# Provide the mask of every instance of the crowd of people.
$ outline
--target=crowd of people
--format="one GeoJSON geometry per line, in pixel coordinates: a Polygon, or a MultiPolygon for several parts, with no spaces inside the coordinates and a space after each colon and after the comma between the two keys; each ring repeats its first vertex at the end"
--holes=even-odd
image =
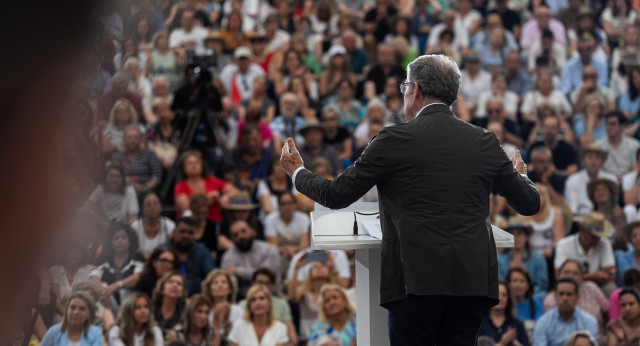
{"type": "MultiPolygon", "coordinates": [[[[510,159],[520,149],[541,195],[541,212],[528,218],[515,214],[500,195],[491,195],[491,222],[514,234],[514,247],[498,252],[500,303],[488,310],[479,332],[479,345],[633,345],[640,341],[640,180],[640,39],[639,2],[627,0],[490,1],[456,0],[267,0],[112,1],[101,18],[96,20],[74,90],[69,154],[76,158],[73,195],[84,202],[55,248],[56,253],[35,277],[34,302],[15,323],[14,343],[41,341],[43,345],[352,345],[356,344],[353,253],[342,251],[315,252],[310,249],[309,214],[315,203],[297,191],[278,160],[285,138],[293,137],[308,170],[332,180],[357,159],[369,141],[383,128],[405,122],[401,84],[406,80],[406,65],[421,54],[446,54],[462,67],[461,90],[452,110],[459,119],[494,132],[510,159]]],[[[378,202],[375,186],[360,201],[378,202]]],[[[452,205],[452,213],[465,213],[452,205]]]]}

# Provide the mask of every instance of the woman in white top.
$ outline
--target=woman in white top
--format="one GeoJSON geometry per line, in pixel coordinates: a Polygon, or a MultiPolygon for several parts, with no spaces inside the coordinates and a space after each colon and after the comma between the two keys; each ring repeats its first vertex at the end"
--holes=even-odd
{"type": "Polygon", "coordinates": [[[109,346],[164,346],[164,341],[161,330],[157,327],[151,315],[150,302],[149,298],[145,294],[136,292],[128,296],[121,307],[116,325],[109,331],[108,338],[109,346]]]}
{"type": "Polygon", "coordinates": [[[161,216],[162,208],[159,197],[152,192],[145,195],[142,199],[143,214],[141,218],[133,222],[132,227],[137,235],[139,240],[140,249],[139,250],[147,260],[152,251],[160,245],[166,242],[175,228],[175,224],[171,219],[161,216]]]}
{"type": "Polygon", "coordinates": [[[237,289],[230,275],[226,272],[217,268],[209,274],[202,283],[202,290],[203,294],[211,303],[212,309],[209,316],[209,320],[212,325],[220,336],[220,339],[226,342],[234,322],[242,318],[245,309],[236,304],[236,299],[237,289]]]}
{"type": "Polygon", "coordinates": [[[478,97],[477,108],[475,115],[478,118],[482,118],[487,115],[486,106],[489,101],[493,99],[501,100],[504,110],[506,111],[509,118],[516,121],[516,115],[518,108],[518,96],[513,92],[507,90],[507,86],[506,75],[500,71],[493,74],[491,85],[491,89],[481,92],[478,97]]]}
{"type": "Polygon", "coordinates": [[[548,260],[553,254],[553,250],[556,246],[559,240],[563,238],[565,234],[563,215],[560,209],[551,205],[550,197],[546,186],[540,184],[536,184],[540,195],[541,205],[538,213],[530,217],[530,224],[533,229],[533,233],[530,238],[529,242],[532,249],[541,252],[548,260]]]}
{"type": "Polygon", "coordinates": [[[524,120],[534,123],[536,123],[540,120],[537,113],[537,107],[545,103],[553,105],[563,120],[572,114],[572,106],[560,90],[554,88],[553,83],[553,76],[549,69],[543,69],[539,70],[534,90],[529,91],[524,97],[522,105],[520,109],[524,120]]]}
{"type": "Polygon", "coordinates": [[[236,321],[228,338],[230,346],[284,346],[289,340],[287,332],[287,328],[285,324],[275,319],[271,298],[271,293],[268,288],[262,285],[255,285],[249,289],[247,296],[247,307],[243,318],[236,321]]]}
{"type": "Polygon", "coordinates": [[[63,297],[71,292],[73,285],[80,282],[88,281],[91,272],[94,268],[89,264],[89,256],[87,252],[87,248],[79,241],[73,240],[64,247],[64,256],[62,256],[62,264],[53,266],[49,270],[52,286],[52,290],[56,296],[56,306],[58,314],[62,315],[64,311],[63,297]]]}

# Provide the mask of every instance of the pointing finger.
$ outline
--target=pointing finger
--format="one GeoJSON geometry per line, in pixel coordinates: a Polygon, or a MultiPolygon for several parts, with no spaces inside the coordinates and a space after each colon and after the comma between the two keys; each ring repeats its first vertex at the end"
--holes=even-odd
{"type": "Polygon", "coordinates": [[[288,138],[287,143],[291,152],[292,155],[298,155],[298,152],[296,147],[295,144],[294,140],[292,138],[288,138]]]}

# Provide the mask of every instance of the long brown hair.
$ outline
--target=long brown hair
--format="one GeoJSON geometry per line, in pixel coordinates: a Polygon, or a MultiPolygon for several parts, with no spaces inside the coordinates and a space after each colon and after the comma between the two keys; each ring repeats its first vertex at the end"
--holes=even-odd
{"type": "Polygon", "coordinates": [[[85,338],[88,334],[89,327],[94,323],[95,317],[95,303],[92,297],[86,293],[82,291],[76,291],[71,294],[67,300],[63,314],[61,328],[61,332],[65,332],[68,328],[68,319],[67,313],[72,300],[76,298],[83,300],[87,305],[89,311],[89,315],[83,326],[83,331],[85,338]]]}
{"type": "Polygon", "coordinates": [[[142,327],[142,329],[145,333],[144,340],[144,346],[153,346],[155,342],[154,332],[155,322],[151,313],[152,309],[150,299],[146,294],[139,292],[132,292],[124,301],[121,307],[116,325],[119,327],[119,339],[127,346],[133,346],[136,328],[136,324],[134,314],[137,301],[142,298],[146,300],[149,305],[150,314],[149,319],[142,327]]]}

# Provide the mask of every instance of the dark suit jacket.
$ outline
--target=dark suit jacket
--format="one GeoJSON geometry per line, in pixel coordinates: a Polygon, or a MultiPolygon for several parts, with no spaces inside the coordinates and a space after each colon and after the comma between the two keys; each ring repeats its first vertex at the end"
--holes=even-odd
{"type": "Polygon", "coordinates": [[[507,199],[510,205],[520,214],[531,215],[538,212],[540,203],[538,192],[531,181],[516,172],[493,133],[459,120],[446,105],[431,105],[423,110],[416,119],[403,124],[384,128],[367,147],[360,158],[332,182],[304,170],[299,171],[295,179],[296,188],[302,193],[325,206],[334,209],[343,208],[353,203],[376,184],[380,201],[380,215],[383,233],[382,250],[381,305],[405,298],[408,294],[421,295],[487,296],[495,304],[498,300],[498,284],[496,248],[488,220],[490,192],[494,189],[507,199]]]}

